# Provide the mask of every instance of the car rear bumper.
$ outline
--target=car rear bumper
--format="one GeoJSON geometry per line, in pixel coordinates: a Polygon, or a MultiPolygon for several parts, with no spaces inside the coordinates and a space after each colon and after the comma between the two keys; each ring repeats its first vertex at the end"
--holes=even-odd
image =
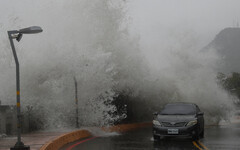
{"type": "Polygon", "coordinates": [[[169,137],[175,136],[173,137],[178,136],[192,136],[196,134],[197,125],[192,126],[188,127],[164,127],[154,126],[153,124],[153,135],[160,136],[171,136],[169,137]],[[168,134],[168,129],[178,129],[178,134],[168,134]]]}

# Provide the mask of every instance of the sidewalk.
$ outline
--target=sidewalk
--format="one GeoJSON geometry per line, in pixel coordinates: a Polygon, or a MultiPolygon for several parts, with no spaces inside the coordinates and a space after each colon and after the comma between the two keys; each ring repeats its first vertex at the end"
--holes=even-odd
{"type": "MultiPolygon", "coordinates": [[[[29,145],[31,150],[39,150],[42,145],[46,143],[63,134],[67,133],[66,131],[64,132],[36,132],[28,134],[22,134],[22,141],[23,141],[25,145],[29,145]]],[[[10,147],[14,146],[17,140],[17,138],[16,136],[12,136],[10,137],[0,138],[0,150],[10,150],[10,147]]]]}

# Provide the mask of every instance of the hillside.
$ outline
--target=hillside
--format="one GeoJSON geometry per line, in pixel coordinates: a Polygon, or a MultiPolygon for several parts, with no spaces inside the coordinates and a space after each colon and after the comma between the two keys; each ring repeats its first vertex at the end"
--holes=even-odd
{"type": "Polygon", "coordinates": [[[220,33],[216,35],[215,39],[207,46],[204,49],[204,51],[209,50],[216,49],[216,50],[220,56],[220,61],[217,69],[218,69],[219,72],[227,73],[236,72],[240,72],[240,48],[240,28],[224,28],[220,33]]]}

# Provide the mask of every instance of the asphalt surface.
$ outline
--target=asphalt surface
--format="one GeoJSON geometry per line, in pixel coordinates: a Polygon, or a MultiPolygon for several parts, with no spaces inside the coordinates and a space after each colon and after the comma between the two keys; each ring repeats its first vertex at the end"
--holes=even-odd
{"type": "Polygon", "coordinates": [[[107,136],[103,137],[99,136],[100,137],[92,137],[74,142],[64,146],[61,150],[202,150],[240,150],[240,125],[233,125],[229,126],[207,126],[205,129],[205,137],[197,141],[192,141],[191,138],[167,138],[157,142],[154,141],[152,137],[152,128],[145,128],[118,135],[107,136]]]}
{"type": "MultiPolygon", "coordinates": [[[[45,131],[43,132],[35,132],[26,134],[22,134],[22,142],[24,142],[24,144],[30,146],[30,149],[33,150],[39,150],[41,147],[43,145],[62,135],[63,134],[73,131],[71,130],[67,130],[63,131],[55,131],[49,132],[45,131]]],[[[9,136],[2,138],[0,138],[0,150],[10,150],[10,147],[12,147],[16,144],[17,140],[16,134],[15,136],[9,136]]]]}

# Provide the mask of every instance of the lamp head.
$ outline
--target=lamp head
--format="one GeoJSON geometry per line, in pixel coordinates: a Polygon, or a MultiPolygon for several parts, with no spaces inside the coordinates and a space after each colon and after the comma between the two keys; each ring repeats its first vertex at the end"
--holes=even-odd
{"type": "Polygon", "coordinates": [[[37,26],[32,26],[27,28],[21,29],[18,31],[20,35],[21,34],[34,34],[39,33],[43,31],[41,27],[37,26]]]}
{"type": "Polygon", "coordinates": [[[25,34],[34,34],[39,33],[43,31],[41,27],[37,26],[32,26],[30,27],[18,30],[14,30],[8,31],[9,38],[14,39],[15,39],[19,42],[21,39],[24,33],[25,34]]]}

